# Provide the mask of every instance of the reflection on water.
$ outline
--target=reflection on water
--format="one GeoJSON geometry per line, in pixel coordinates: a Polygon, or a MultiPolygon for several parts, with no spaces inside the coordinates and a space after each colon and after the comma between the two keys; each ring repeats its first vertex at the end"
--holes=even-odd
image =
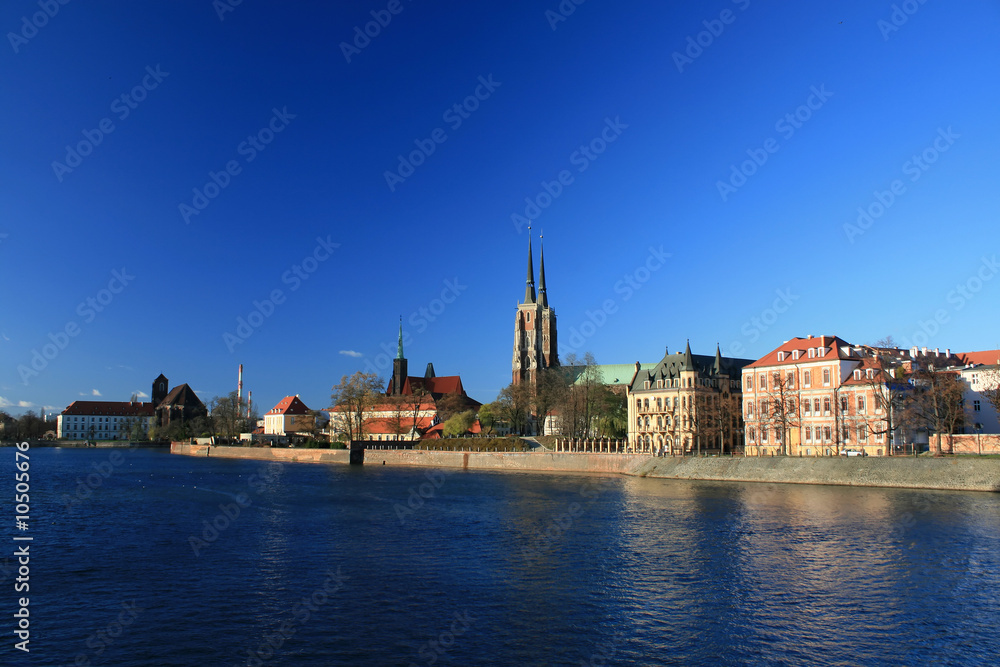
{"type": "Polygon", "coordinates": [[[425,469],[284,464],[178,457],[138,450],[85,502],[68,512],[56,501],[102,453],[91,450],[33,451],[34,490],[40,503],[32,584],[33,615],[42,664],[72,664],[81,654],[93,664],[155,665],[338,665],[821,664],[825,665],[990,664],[997,651],[1000,501],[996,495],[857,488],[703,482],[591,476],[447,471],[429,487],[425,469]],[[86,642],[132,598],[146,608],[129,628],[99,655],[86,642]],[[197,556],[189,543],[241,493],[246,505],[197,556]],[[344,585],[324,594],[324,582],[340,567],[344,585]]]}

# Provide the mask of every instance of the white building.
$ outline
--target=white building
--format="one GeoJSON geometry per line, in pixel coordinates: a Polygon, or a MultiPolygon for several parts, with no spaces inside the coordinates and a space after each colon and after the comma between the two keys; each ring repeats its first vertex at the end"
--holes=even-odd
{"type": "Polygon", "coordinates": [[[995,434],[1000,433],[1000,420],[990,401],[982,392],[996,387],[1000,382],[1000,364],[990,365],[980,365],[968,366],[960,371],[961,378],[966,387],[963,398],[967,416],[966,433],[978,433],[995,434]]]}
{"type": "Polygon", "coordinates": [[[307,406],[296,396],[285,397],[264,415],[264,434],[284,436],[300,433],[309,433],[315,425],[315,418],[307,406]]]}
{"type": "Polygon", "coordinates": [[[57,417],[57,437],[61,439],[76,440],[129,440],[138,427],[142,435],[146,435],[154,417],[154,404],[149,402],[79,401],[75,401],[57,417]]]}

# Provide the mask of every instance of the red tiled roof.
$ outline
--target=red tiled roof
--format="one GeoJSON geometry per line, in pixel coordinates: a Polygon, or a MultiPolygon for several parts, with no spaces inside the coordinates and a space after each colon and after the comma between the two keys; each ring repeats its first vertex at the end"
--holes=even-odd
{"type": "MultiPolygon", "coordinates": [[[[397,428],[405,434],[409,433],[413,427],[413,423],[412,419],[403,419],[398,422],[394,419],[382,418],[369,419],[365,421],[365,428],[366,432],[376,434],[397,434],[397,428]]],[[[418,418],[416,424],[417,430],[422,432],[426,429],[430,429],[433,421],[433,417],[418,418]]]]}
{"type": "Polygon", "coordinates": [[[790,365],[804,362],[836,359],[840,359],[840,346],[850,346],[850,344],[836,336],[825,335],[811,338],[794,338],[786,342],[763,357],[745,367],[748,368],[778,366],[786,364],[790,365]],[[808,349],[817,347],[830,348],[830,352],[823,357],[808,358],[808,349]],[[782,361],[778,361],[778,352],[784,352],[788,353],[782,361]],[[798,359],[794,359],[791,353],[797,349],[801,353],[798,359]]]}
{"type": "Polygon", "coordinates": [[[154,412],[154,405],[150,402],[124,402],[102,401],[73,401],[61,414],[66,415],[125,416],[152,416],[154,412]]]}
{"type": "Polygon", "coordinates": [[[1000,350],[987,350],[987,351],[956,353],[956,356],[960,358],[964,364],[972,364],[995,365],[1000,364],[1000,350]]]}
{"type": "Polygon", "coordinates": [[[281,414],[288,415],[307,415],[311,412],[302,401],[296,396],[286,396],[267,413],[271,415],[281,414]]]}

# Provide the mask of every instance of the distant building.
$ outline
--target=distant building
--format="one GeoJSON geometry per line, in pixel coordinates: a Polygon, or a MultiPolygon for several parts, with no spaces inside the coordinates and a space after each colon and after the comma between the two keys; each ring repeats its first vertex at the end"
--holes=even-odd
{"type": "MultiPolygon", "coordinates": [[[[482,404],[467,395],[460,376],[437,376],[432,363],[428,363],[423,376],[408,376],[408,362],[403,353],[402,330],[400,325],[397,355],[393,363],[393,374],[389,381],[383,398],[368,410],[364,426],[365,439],[380,441],[416,440],[424,436],[436,425],[442,422],[442,412],[453,414],[471,410],[478,411],[482,404]]],[[[345,429],[342,413],[336,406],[329,409],[330,417],[329,427],[333,438],[345,429]]]]}
{"type": "Polygon", "coordinates": [[[741,392],[741,370],[754,360],[723,357],[718,347],[714,356],[692,354],[688,343],[684,353],[666,354],[655,367],[644,369],[638,363],[628,390],[628,441],[632,451],[672,454],[719,452],[731,453],[742,445],[741,392]]]}
{"type": "Polygon", "coordinates": [[[127,440],[139,432],[144,438],[151,426],[166,426],[173,422],[190,420],[207,414],[207,409],[186,383],[168,391],[169,380],[161,374],[152,382],[151,402],[74,401],[57,418],[57,436],[62,439],[81,440],[127,440]]]}
{"type": "Polygon", "coordinates": [[[316,420],[311,411],[298,396],[298,395],[285,397],[264,415],[264,423],[263,434],[286,436],[311,433],[315,428],[316,420]]]}

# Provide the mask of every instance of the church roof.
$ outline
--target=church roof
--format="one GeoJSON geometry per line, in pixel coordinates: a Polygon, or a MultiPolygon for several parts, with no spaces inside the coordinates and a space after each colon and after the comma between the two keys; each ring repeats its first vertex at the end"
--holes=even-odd
{"type": "MultiPolygon", "coordinates": [[[[619,385],[626,386],[630,384],[633,376],[636,372],[635,363],[628,364],[600,364],[592,366],[599,375],[601,384],[612,386],[619,385]]],[[[561,368],[571,373],[572,383],[577,384],[582,382],[581,377],[587,366],[562,366],[561,368]]],[[[640,363],[640,368],[647,370],[656,366],[656,363],[640,363]]]]}
{"type": "Polygon", "coordinates": [[[204,405],[187,383],[175,386],[159,404],[157,408],[165,407],[180,406],[204,407],[204,405]]]}

